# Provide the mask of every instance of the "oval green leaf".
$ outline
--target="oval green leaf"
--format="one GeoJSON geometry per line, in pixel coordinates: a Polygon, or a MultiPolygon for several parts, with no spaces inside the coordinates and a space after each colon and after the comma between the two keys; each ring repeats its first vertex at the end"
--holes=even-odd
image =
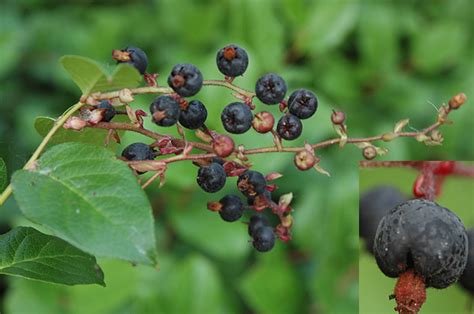
{"type": "Polygon", "coordinates": [[[30,227],[18,227],[0,236],[0,273],[22,277],[31,279],[68,285],[85,284],[99,284],[105,287],[103,272],[97,264],[95,257],[83,252],[65,241],[56,237],[44,234],[30,227]]]}
{"type": "Polygon", "coordinates": [[[50,228],[56,235],[83,250],[96,256],[118,258],[137,263],[156,265],[156,253],[154,233],[154,223],[148,199],[127,165],[121,161],[117,160],[112,152],[98,146],[78,143],[64,143],[52,147],[39,159],[34,170],[19,170],[12,176],[12,183],[14,195],[21,210],[27,218],[50,228]]]}
{"type": "Polygon", "coordinates": [[[61,57],[60,62],[71,78],[79,87],[84,95],[96,92],[102,92],[127,88],[133,88],[137,86],[141,80],[141,75],[135,68],[127,64],[123,63],[116,66],[113,72],[109,74],[97,61],[81,56],[69,55],[61,57]]]}

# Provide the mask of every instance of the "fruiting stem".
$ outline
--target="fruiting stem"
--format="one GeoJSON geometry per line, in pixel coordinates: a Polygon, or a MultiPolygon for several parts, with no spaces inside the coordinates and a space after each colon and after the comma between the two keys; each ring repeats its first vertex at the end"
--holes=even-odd
{"type": "Polygon", "coordinates": [[[227,81],[223,80],[204,80],[203,83],[204,86],[222,86],[230,89],[245,97],[252,98],[255,96],[255,93],[248,91],[233,84],[227,81]]]}
{"type": "MultiPolygon", "coordinates": [[[[44,150],[48,143],[54,135],[63,125],[69,117],[82,107],[85,103],[78,102],[65,111],[55,122],[51,129],[37,148],[33,154],[24,166],[23,169],[27,170],[32,168],[34,164],[44,150]]],[[[10,183],[0,196],[0,206],[3,205],[7,198],[11,195],[12,191],[11,183],[10,183]]]]}
{"type": "Polygon", "coordinates": [[[395,298],[398,306],[394,308],[401,314],[415,314],[419,312],[423,304],[426,300],[426,288],[423,277],[415,272],[413,269],[409,269],[400,275],[397,281],[394,291],[395,298]]]}

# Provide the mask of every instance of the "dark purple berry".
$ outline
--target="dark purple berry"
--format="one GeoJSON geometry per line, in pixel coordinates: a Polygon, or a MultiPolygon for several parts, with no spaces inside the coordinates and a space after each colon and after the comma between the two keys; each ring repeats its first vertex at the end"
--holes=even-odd
{"type": "Polygon", "coordinates": [[[180,114],[179,119],[179,123],[184,127],[190,129],[197,129],[203,126],[203,125],[206,120],[207,116],[207,112],[206,108],[203,103],[197,100],[192,100],[194,101],[189,102],[187,108],[183,109],[180,114]]]}
{"type": "Polygon", "coordinates": [[[314,93],[306,89],[300,89],[293,92],[290,96],[288,102],[288,108],[290,113],[296,116],[301,119],[306,119],[312,116],[316,111],[318,106],[318,102],[317,98],[314,93]]]}
{"type": "Polygon", "coordinates": [[[255,90],[257,98],[261,101],[266,104],[277,104],[281,102],[284,98],[287,91],[287,87],[285,82],[282,77],[276,74],[272,73],[268,73],[263,76],[257,81],[255,90]]]}
{"type": "Polygon", "coordinates": [[[222,207],[221,208],[219,212],[219,213],[221,217],[224,221],[232,222],[238,220],[242,216],[243,212],[244,209],[243,204],[239,197],[235,195],[226,195],[219,201],[222,207]]]}
{"type": "Polygon", "coordinates": [[[225,162],[225,160],[219,157],[213,157],[212,159],[212,163],[217,163],[223,166],[225,162]]]}
{"type": "Polygon", "coordinates": [[[216,61],[219,71],[226,76],[230,77],[234,77],[242,75],[246,70],[249,62],[247,54],[245,50],[236,45],[231,44],[219,50],[216,57],[216,61]]]}
{"type": "Polygon", "coordinates": [[[198,68],[191,64],[176,64],[173,68],[168,78],[168,84],[175,92],[181,96],[186,97],[192,96],[198,93],[202,86],[203,82],[203,76],[198,68]]]}
{"type": "Polygon", "coordinates": [[[263,226],[259,228],[254,231],[253,236],[253,242],[252,242],[255,249],[260,252],[265,252],[269,251],[274,247],[275,241],[275,235],[272,228],[268,226],[263,226]]]}
{"type": "Polygon", "coordinates": [[[151,147],[150,149],[150,146],[143,143],[134,143],[127,146],[122,152],[122,157],[129,161],[133,161],[152,160],[155,158],[155,153],[151,147]]]}
{"type": "MultiPolygon", "coordinates": [[[[129,161],[134,161],[153,160],[155,157],[155,152],[150,146],[143,143],[137,142],[139,143],[134,143],[127,146],[122,152],[122,157],[129,161]]],[[[138,174],[142,174],[146,172],[137,171],[138,174]]]]}
{"type": "Polygon", "coordinates": [[[108,100],[102,100],[97,107],[97,109],[105,109],[104,112],[103,116],[102,121],[106,122],[110,122],[112,120],[116,113],[115,109],[110,103],[108,100]]]}
{"type": "Polygon", "coordinates": [[[408,199],[397,189],[390,186],[380,186],[373,188],[361,195],[359,202],[359,236],[365,240],[365,246],[369,252],[373,253],[374,239],[380,220],[392,209],[396,206],[406,201],[408,199]]]}
{"type": "Polygon", "coordinates": [[[214,193],[220,190],[224,187],[226,180],[226,174],[223,166],[218,163],[212,163],[208,166],[203,166],[199,168],[197,178],[197,182],[200,187],[205,191],[210,193],[214,193]]]}
{"type": "Polygon", "coordinates": [[[251,216],[248,226],[248,234],[252,237],[257,229],[258,229],[261,227],[270,225],[269,224],[268,219],[265,215],[261,214],[256,214],[251,216]]]}
{"type": "Polygon", "coordinates": [[[238,102],[234,102],[226,106],[221,114],[221,118],[224,128],[230,133],[236,134],[240,134],[245,132],[250,129],[252,123],[253,117],[252,113],[250,109],[246,104],[238,102]]]}
{"type": "Polygon", "coordinates": [[[282,116],[279,121],[277,125],[277,132],[280,136],[282,138],[286,140],[293,140],[297,138],[301,135],[302,131],[302,124],[301,120],[297,117],[291,114],[287,114],[283,116],[282,116]]]}
{"type": "Polygon", "coordinates": [[[146,69],[148,65],[148,60],[147,56],[144,51],[137,47],[129,46],[122,50],[113,50],[113,58],[117,60],[117,63],[126,63],[130,64],[138,70],[142,75],[145,74],[146,69]]]}
{"type": "Polygon", "coordinates": [[[238,179],[237,184],[238,189],[247,197],[254,197],[260,194],[264,194],[266,190],[266,180],[264,176],[259,172],[251,170],[248,170],[241,174],[238,179]]]}
{"type": "Polygon", "coordinates": [[[159,96],[151,103],[150,107],[150,111],[152,115],[152,121],[160,126],[170,126],[174,125],[177,121],[180,115],[180,108],[178,102],[173,98],[169,96],[159,96]]]}
{"type": "Polygon", "coordinates": [[[470,293],[474,295],[474,228],[467,230],[469,248],[468,249],[468,257],[466,266],[462,275],[460,279],[460,283],[466,290],[470,291],[470,293]]]}
{"type": "Polygon", "coordinates": [[[378,266],[387,277],[396,277],[408,270],[412,269],[422,276],[427,287],[445,288],[458,280],[466,266],[468,254],[468,241],[465,229],[460,219],[451,211],[431,201],[420,199],[413,199],[405,202],[395,207],[381,220],[376,233],[374,244],[374,253],[378,266]]]}

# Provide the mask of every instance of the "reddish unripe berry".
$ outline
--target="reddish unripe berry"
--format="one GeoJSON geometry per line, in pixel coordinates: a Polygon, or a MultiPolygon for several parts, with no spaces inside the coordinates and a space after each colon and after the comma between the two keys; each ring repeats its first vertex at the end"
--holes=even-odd
{"type": "Polygon", "coordinates": [[[256,113],[252,122],[252,126],[257,132],[261,133],[265,133],[270,132],[273,128],[275,120],[273,116],[270,112],[264,111],[262,112],[256,113]]]}
{"type": "Polygon", "coordinates": [[[466,102],[467,98],[465,94],[463,93],[461,93],[454,96],[450,99],[448,103],[450,108],[453,109],[457,109],[463,105],[466,102]]]}
{"type": "Polygon", "coordinates": [[[363,149],[363,155],[365,159],[370,160],[374,159],[377,155],[377,152],[375,147],[371,146],[368,146],[363,149]]]}
{"type": "Polygon", "coordinates": [[[341,111],[333,110],[333,112],[331,116],[331,120],[333,124],[340,125],[342,125],[345,121],[345,113],[341,111]]]}
{"type": "Polygon", "coordinates": [[[219,134],[214,137],[211,145],[212,145],[213,150],[217,156],[224,158],[227,157],[233,153],[234,149],[234,142],[230,136],[224,135],[219,134]]]}
{"type": "Polygon", "coordinates": [[[316,155],[315,157],[314,153],[304,150],[295,154],[294,161],[294,163],[299,170],[303,170],[304,171],[310,169],[316,164],[317,160],[316,155]]]}

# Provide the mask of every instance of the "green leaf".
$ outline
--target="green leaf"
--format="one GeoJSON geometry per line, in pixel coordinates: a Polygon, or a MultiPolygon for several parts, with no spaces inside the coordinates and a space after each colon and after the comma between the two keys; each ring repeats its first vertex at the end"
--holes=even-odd
{"type": "Polygon", "coordinates": [[[298,34],[296,41],[296,46],[304,51],[314,54],[317,54],[325,52],[333,48],[342,42],[346,36],[351,30],[357,21],[360,9],[360,5],[359,1],[339,1],[335,2],[325,1],[314,2],[313,6],[309,8],[310,12],[306,24],[298,34]]]}
{"type": "Polygon", "coordinates": [[[85,284],[99,284],[105,286],[103,272],[97,264],[94,257],[81,251],[63,240],[56,237],[44,234],[30,227],[18,227],[0,236],[0,273],[23,277],[31,279],[68,285],[85,284]]]}
{"type": "Polygon", "coordinates": [[[0,192],[2,192],[5,188],[7,184],[7,170],[6,165],[3,159],[1,157],[0,160],[0,192]]]}
{"type": "Polygon", "coordinates": [[[417,68],[426,73],[433,73],[457,65],[462,59],[463,55],[466,50],[466,43],[469,42],[469,34],[463,26],[451,21],[447,21],[421,27],[415,35],[413,41],[412,58],[413,62],[417,68]]]}
{"type": "Polygon", "coordinates": [[[70,55],[61,57],[60,62],[71,78],[79,87],[84,95],[96,92],[101,92],[126,88],[132,88],[137,86],[141,80],[141,75],[135,68],[128,64],[124,63],[119,64],[111,74],[107,73],[103,67],[96,61],[85,57],[70,55]]]}
{"type": "Polygon", "coordinates": [[[156,265],[156,254],[154,232],[154,224],[148,199],[127,165],[121,161],[117,160],[112,152],[98,146],[76,143],[67,143],[57,145],[48,150],[38,161],[33,171],[20,170],[13,175],[12,182],[14,195],[21,210],[27,218],[48,227],[58,236],[89,253],[98,256],[118,258],[133,262],[152,265],[156,265]]]}
{"type": "MultiPolygon", "coordinates": [[[[87,128],[80,131],[76,131],[71,129],[60,128],[53,136],[51,140],[49,141],[48,145],[54,145],[67,142],[76,142],[94,144],[101,146],[103,146],[108,130],[103,129],[87,128]]],[[[45,137],[54,125],[55,119],[48,117],[40,116],[35,119],[34,126],[37,132],[43,137],[45,137]]],[[[106,147],[112,151],[115,151],[118,145],[112,138],[106,147]]],[[[113,121],[120,121],[122,117],[116,117],[113,121]]],[[[124,121],[127,117],[123,116],[124,121]]],[[[124,133],[119,131],[119,135],[120,134],[124,133]]]]}

